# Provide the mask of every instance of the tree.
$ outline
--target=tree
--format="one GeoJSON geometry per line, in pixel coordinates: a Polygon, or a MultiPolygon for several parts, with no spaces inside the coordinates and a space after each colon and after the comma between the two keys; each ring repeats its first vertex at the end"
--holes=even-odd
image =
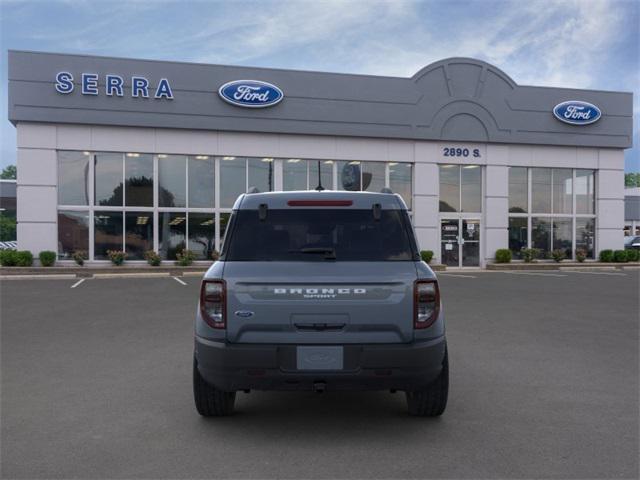
{"type": "Polygon", "coordinates": [[[15,165],[10,165],[6,167],[5,167],[0,174],[0,178],[3,179],[16,179],[17,170],[15,165]]]}
{"type": "Polygon", "coordinates": [[[634,172],[636,173],[631,172],[633,173],[626,173],[625,176],[625,187],[627,188],[640,187],[640,172],[634,172]]]}

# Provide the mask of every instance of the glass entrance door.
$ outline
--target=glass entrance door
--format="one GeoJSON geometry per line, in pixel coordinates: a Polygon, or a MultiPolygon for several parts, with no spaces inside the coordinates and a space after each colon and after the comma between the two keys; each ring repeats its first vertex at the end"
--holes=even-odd
{"type": "Polygon", "coordinates": [[[441,260],[443,264],[452,267],[478,267],[480,264],[480,219],[467,219],[457,218],[455,219],[441,219],[441,260]]]}

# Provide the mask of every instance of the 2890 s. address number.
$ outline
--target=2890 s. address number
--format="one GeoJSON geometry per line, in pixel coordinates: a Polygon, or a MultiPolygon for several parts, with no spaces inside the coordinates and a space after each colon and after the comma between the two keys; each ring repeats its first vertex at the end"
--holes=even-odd
{"type": "Polygon", "coordinates": [[[475,158],[481,157],[480,150],[476,148],[471,150],[467,148],[463,148],[457,147],[458,148],[450,147],[443,147],[443,156],[448,157],[469,157],[470,155],[475,158]]]}

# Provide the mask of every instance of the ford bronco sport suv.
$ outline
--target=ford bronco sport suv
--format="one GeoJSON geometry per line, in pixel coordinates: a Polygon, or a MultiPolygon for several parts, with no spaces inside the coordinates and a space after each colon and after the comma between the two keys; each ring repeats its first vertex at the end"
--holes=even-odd
{"type": "Polygon", "coordinates": [[[194,397],[197,410],[202,416],[222,416],[232,413],[236,391],[263,390],[405,390],[409,414],[421,416],[438,416],[445,410],[448,393],[448,362],[443,313],[437,280],[429,266],[421,261],[406,206],[399,195],[391,193],[306,191],[244,194],[238,198],[233,208],[219,261],[213,264],[203,278],[195,325],[195,348],[193,372],[194,397]]]}

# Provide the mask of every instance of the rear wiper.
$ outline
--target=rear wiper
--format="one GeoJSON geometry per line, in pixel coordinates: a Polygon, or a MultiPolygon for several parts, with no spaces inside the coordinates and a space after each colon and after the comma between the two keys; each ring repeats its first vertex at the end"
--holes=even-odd
{"type": "Polygon", "coordinates": [[[325,259],[336,259],[335,249],[330,247],[308,247],[306,248],[302,248],[298,250],[294,250],[291,252],[302,253],[325,253],[325,259]]]}

